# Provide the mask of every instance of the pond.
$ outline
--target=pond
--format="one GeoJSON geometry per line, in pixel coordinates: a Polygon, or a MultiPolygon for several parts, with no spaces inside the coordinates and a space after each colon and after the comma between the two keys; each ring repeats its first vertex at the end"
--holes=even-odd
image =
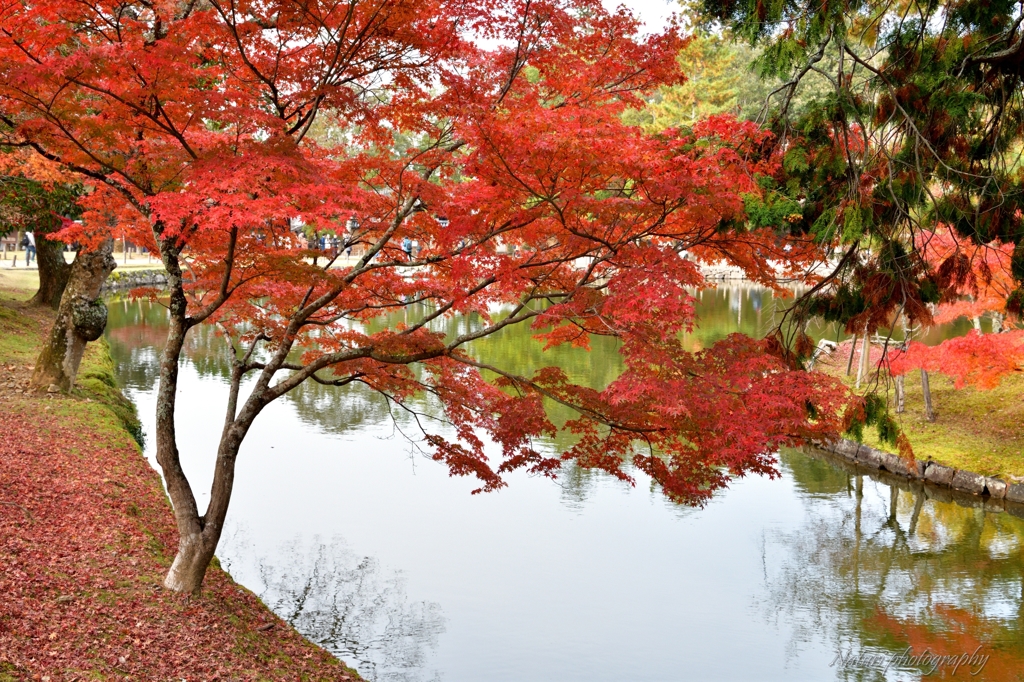
{"type": "MultiPolygon", "coordinates": [[[[914,680],[951,674],[950,658],[899,659],[900,654],[965,655],[956,672],[965,679],[1016,680],[1024,668],[1024,523],[1016,517],[929,498],[921,488],[897,487],[799,451],[780,453],[781,479],[748,478],[738,481],[701,510],[672,505],[639,473],[635,488],[604,475],[569,469],[557,481],[515,474],[500,492],[472,496],[473,481],[453,478],[419,451],[408,420],[365,391],[306,384],[265,410],[243,444],[226,532],[217,556],[232,575],[304,634],[378,682],[769,680],[914,680]]],[[[183,465],[204,507],[227,393],[224,345],[205,328],[191,339],[181,374],[178,419],[183,465]]],[[[147,431],[152,433],[158,353],[167,321],[158,303],[111,301],[108,335],[122,385],[136,402],[147,431]]],[[[686,338],[691,347],[706,346],[736,329],[756,336],[770,326],[774,302],[769,292],[747,285],[724,285],[699,295],[700,327],[686,338]]],[[[602,385],[616,376],[620,362],[613,346],[596,341],[590,353],[558,349],[543,358],[561,364],[569,374],[602,385]]],[[[521,329],[476,346],[477,354],[526,369],[541,362],[540,347],[521,329]]]]}

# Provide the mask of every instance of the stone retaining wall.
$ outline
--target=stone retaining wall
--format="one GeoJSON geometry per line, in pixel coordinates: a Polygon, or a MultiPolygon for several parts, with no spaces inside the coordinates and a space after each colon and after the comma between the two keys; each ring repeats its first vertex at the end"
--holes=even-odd
{"type": "Polygon", "coordinates": [[[987,509],[991,507],[1013,512],[1018,516],[1024,517],[1024,482],[1012,481],[1008,482],[999,478],[983,476],[969,471],[955,469],[930,460],[908,463],[899,456],[848,440],[842,439],[832,444],[818,444],[817,448],[838,458],[864,468],[886,472],[898,477],[920,482],[934,489],[946,489],[960,495],[973,497],[987,509]]]}
{"type": "Polygon", "coordinates": [[[154,270],[115,270],[108,278],[100,291],[104,293],[140,287],[165,287],[167,283],[166,271],[153,269],[154,270]]]}

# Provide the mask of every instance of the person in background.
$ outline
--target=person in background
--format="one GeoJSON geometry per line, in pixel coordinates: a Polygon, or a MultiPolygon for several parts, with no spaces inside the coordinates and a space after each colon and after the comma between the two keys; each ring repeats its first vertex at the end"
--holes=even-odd
{"type": "Polygon", "coordinates": [[[26,267],[30,266],[36,255],[36,244],[34,234],[32,231],[26,231],[26,238],[28,242],[26,248],[26,254],[25,258],[26,262],[26,267]]]}
{"type": "Polygon", "coordinates": [[[358,222],[355,216],[350,216],[346,223],[346,232],[345,243],[347,256],[351,257],[352,253],[353,243],[355,239],[355,232],[358,227],[358,222]]]}

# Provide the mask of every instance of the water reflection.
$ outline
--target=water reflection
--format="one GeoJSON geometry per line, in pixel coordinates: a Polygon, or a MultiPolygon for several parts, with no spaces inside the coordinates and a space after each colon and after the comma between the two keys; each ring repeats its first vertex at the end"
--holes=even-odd
{"type": "MultiPolygon", "coordinates": [[[[829,666],[839,652],[896,654],[910,647],[939,654],[971,652],[980,645],[990,658],[978,680],[1014,680],[1024,671],[1024,522],[888,478],[870,478],[835,463],[796,452],[782,453],[783,480],[741,480],[701,511],[672,506],[640,475],[635,490],[595,471],[565,468],[557,483],[520,477],[498,494],[472,497],[432,461],[409,473],[407,443],[393,434],[392,413],[407,433],[408,418],[362,386],[334,389],[307,382],[270,408],[245,446],[229,523],[253,530],[228,536],[218,555],[234,576],[308,636],[376,680],[588,680],[902,680],[943,679],[911,667],[874,668],[829,666]],[[349,538],[355,550],[336,540],[320,541],[338,535],[349,538]]],[[[191,333],[183,370],[182,450],[199,489],[209,473],[219,418],[228,368],[226,344],[207,326],[191,333]]],[[[114,301],[107,335],[122,382],[139,401],[144,422],[151,425],[158,354],[165,330],[167,313],[159,303],[114,301]]],[[[483,360],[508,364],[522,373],[553,362],[577,380],[603,387],[622,369],[615,344],[596,338],[589,354],[560,347],[544,354],[527,329],[510,329],[471,348],[483,360]]],[[[690,349],[704,348],[735,330],[757,336],[774,324],[776,301],[768,291],[742,284],[699,293],[700,324],[683,339],[690,349]]],[[[480,320],[465,318],[438,323],[438,331],[461,334],[480,320]]],[[[568,442],[557,438],[542,445],[556,451],[568,442]]]]}
{"type": "Polygon", "coordinates": [[[277,548],[267,556],[254,555],[243,531],[235,531],[223,543],[219,552],[224,566],[236,580],[242,581],[271,609],[311,640],[360,670],[362,675],[378,682],[428,682],[441,679],[438,672],[426,670],[427,654],[437,647],[438,638],[445,630],[445,621],[439,604],[411,601],[406,592],[404,577],[398,572],[386,573],[375,558],[355,554],[340,537],[326,542],[315,536],[308,541],[299,536],[277,548]]]}
{"type": "Polygon", "coordinates": [[[960,503],[934,498],[938,491],[901,479],[877,480],[801,453],[783,453],[784,464],[803,494],[806,523],[791,529],[773,529],[765,534],[766,556],[775,558],[775,566],[766,567],[767,598],[763,603],[765,614],[772,621],[784,616],[796,625],[790,649],[796,653],[805,642],[825,636],[837,653],[877,655],[877,660],[897,661],[889,670],[836,665],[837,680],[889,680],[918,679],[932,672],[939,680],[947,677],[930,664],[902,666],[895,658],[910,647],[915,655],[928,651],[937,656],[972,654],[988,656],[981,679],[1000,680],[1024,679],[1024,563],[1020,549],[1024,533],[1024,521],[1009,514],[985,511],[980,500],[960,503]]]}

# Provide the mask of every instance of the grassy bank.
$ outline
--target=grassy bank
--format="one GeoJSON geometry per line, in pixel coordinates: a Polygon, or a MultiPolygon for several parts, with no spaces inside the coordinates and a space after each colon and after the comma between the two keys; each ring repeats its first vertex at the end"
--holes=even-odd
{"type": "Polygon", "coordinates": [[[22,302],[31,292],[24,288],[0,288],[0,485],[0,682],[11,680],[356,680],[359,675],[304,639],[216,565],[209,570],[202,596],[197,599],[171,593],[160,587],[177,543],[170,507],[159,478],[144,459],[137,444],[138,424],[133,407],[115,388],[111,363],[102,344],[90,344],[80,375],[79,387],[72,395],[40,394],[26,390],[33,360],[51,320],[49,311],[28,307],[22,302]]]}
{"type": "MultiPolygon", "coordinates": [[[[928,422],[925,418],[920,373],[915,371],[905,377],[906,398],[904,414],[895,416],[910,441],[917,459],[931,459],[955,468],[1006,479],[1024,478],[1024,374],[1018,372],[1005,377],[997,388],[984,391],[968,387],[956,389],[952,381],[939,375],[930,375],[929,382],[936,422],[928,422]]],[[[854,377],[844,374],[851,349],[848,342],[839,347],[830,360],[821,363],[819,367],[852,383],[854,377]]],[[[891,452],[896,452],[896,447],[880,441],[873,429],[865,429],[864,442],[868,445],[891,452]]],[[[873,367],[882,354],[879,348],[873,348],[869,358],[873,367]]],[[[859,350],[854,355],[853,376],[859,361],[859,350]]],[[[894,411],[894,393],[889,390],[890,409],[894,411]]],[[[873,387],[876,379],[873,375],[868,382],[873,387]]]]}

